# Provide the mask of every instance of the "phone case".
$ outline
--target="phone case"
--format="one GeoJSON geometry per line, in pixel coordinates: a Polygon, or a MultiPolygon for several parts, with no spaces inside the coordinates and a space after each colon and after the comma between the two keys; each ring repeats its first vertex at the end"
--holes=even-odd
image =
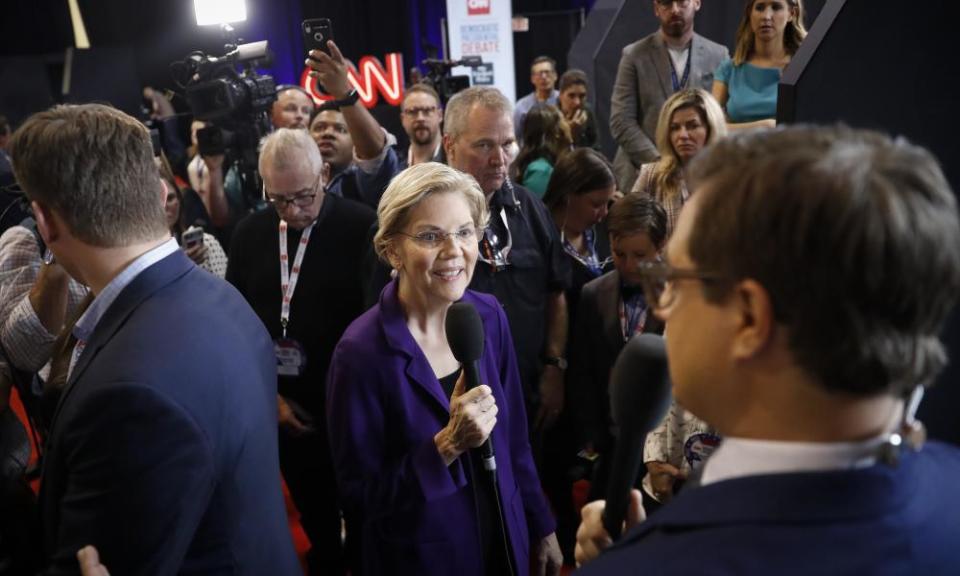
{"type": "Polygon", "coordinates": [[[302,21],[302,28],[304,44],[308,52],[315,49],[329,54],[329,50],[326,44],[327,40],[333,40],[332,22],[327,18],[316,18],[302,21]]]}

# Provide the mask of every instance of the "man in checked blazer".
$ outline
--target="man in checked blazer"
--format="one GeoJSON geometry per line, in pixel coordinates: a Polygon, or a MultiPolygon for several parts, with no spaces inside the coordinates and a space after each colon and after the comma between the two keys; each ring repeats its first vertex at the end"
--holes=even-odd
{"type": "Polygon", "coordinates": [[[659,30],[644,38],[625,47],[620,62],[611,102],[610,129],[619,146],[614,162],[614,167],[620,191],[630,191],[642,164],[656,161],[659,156],[655,139],[658,117],[664,101],[682,88],[697,87],[710,91],[712,87],[714,70],[730,56],[727,48],[694,33],[694,18],[701,5],[701,0],[653,0],[653,7],[660,24],[659,30]]]}

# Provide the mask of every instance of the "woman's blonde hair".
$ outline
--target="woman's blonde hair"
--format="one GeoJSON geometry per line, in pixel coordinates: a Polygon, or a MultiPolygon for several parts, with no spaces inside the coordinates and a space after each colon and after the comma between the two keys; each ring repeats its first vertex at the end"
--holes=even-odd
{"type": "MultiPolygon", "coordinates": [[[[735,66],[739,66],[748,60],[755,50],[755,39],[750,20],[750,16],[754,5],[757,0],[747,0],[745,3],[744,12],[739,25],[736,37],[736,45],[732,61],[735,66]]],[[[784,31],[783,44],[786,53],[793,57],[807,33],[804,24],[805,13],[802,0],[784,0],[794,13],[793,18],[788,22],[784,31]]]]}
{"type": "Polygon", "coordinates": [[[659,198],[667,198],[679,193],[682,165],[681,161],[677,155],[670,138],[670,127],[674,114],[681,109],[690,108],[696,110],[707,131],[706,146],[727,135],[727,126],[722,108],[711,94],[700,88],[689,88],[673,94],[664,104],[658,120],[656,140],[660,155],[660,159],[654,168],[653,181],[659,198]]]}
{"type": "Polygon", "coordinates": [[[443,164],[432,162],[427,162],[414,165],[404,170],[394,177],[381,198],[377,211],[378,219],[378,230],[374,238],[374,245],[377,255],[384,261],[389,263],[387,252],[395,238],[408,223],[410,212],[430,195],[452,193],[462,194],[469,207],[474,224],[479,228],[485,227],[488,219],[488,210],[485,196],[476,180],[471,176],[443,164]]]}

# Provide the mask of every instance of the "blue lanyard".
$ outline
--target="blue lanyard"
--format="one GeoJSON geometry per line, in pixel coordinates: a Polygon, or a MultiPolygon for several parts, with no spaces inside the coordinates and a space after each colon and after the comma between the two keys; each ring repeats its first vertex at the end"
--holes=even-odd
{"type": "Polygon", "coordinates": [[[692,52],[692,41],[688,49],[688,56],[683,77],[682,79],[678,79],[672,56],[668,55],[671,71],[671,78],[674,92],[681,90],[687,83],[689,78],[691,66],[692,52]]]}
{"type": "Polygon", "coordinates": [[[561,229],[562,246],[565,252],[585,267],[594,278],[601,276],[603,272],[603,267],[607,262],[600,262],[596,250],[594,229],[591,228],[584,231],[584,242],[590,254],[586,256],[580,253],[565,237],[564,231],[561,229]]]}

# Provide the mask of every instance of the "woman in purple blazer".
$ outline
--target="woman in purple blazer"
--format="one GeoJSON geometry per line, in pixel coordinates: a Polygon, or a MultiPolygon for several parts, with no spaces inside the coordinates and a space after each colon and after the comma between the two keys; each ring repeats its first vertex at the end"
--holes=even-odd
{"type": "Polygon", "coordinates": [[[478,233],[487,222],[486,200],[474,179],[436,162],[416,165],[398,175],[385,192],[378,209],[379,229],[374,240],[377,252],[397,273],[376,304],[349,327],[334,352],[329,375],[327,405],[329,431],[345,515],[350,525],[359,528],[360,571],[364,576],[384,574],[430,574],[445,575],[528,574],[532,555],[537,573],[559,574],[561,560],[554,522],[541,491],[528,440],[525,412],[513,345],[504,312],[494,297],[467,290],[478,255],[478,233]],[[444,325],[448,307],[461,299],[476,306],[483,323],[485,342],[479,368],[482,385],[466,392],[460,368],[447,343],[444,325]],[[489,437],[497,455],[496,486],[480,464],[476,449],[489,437]]]}

